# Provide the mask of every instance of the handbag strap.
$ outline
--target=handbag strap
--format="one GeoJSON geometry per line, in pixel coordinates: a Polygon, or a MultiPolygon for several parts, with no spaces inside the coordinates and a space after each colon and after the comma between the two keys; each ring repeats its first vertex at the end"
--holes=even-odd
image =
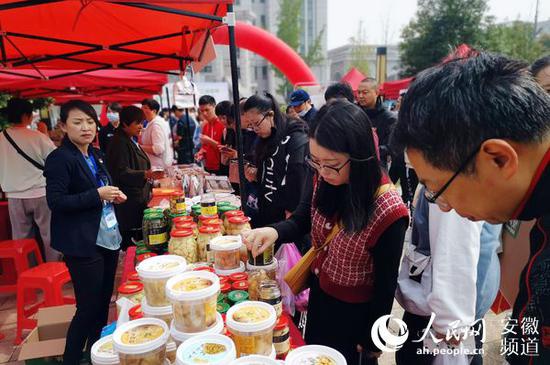
{"type": "Polygon", "coordinates": [[[42,171],[44,170],[44,166],[43,166],[26,154],[15,142],[7,132],[7,130],[4,130],[3,133],[5,137],[8,141],[21,156],[38,169],[42,171]]]}

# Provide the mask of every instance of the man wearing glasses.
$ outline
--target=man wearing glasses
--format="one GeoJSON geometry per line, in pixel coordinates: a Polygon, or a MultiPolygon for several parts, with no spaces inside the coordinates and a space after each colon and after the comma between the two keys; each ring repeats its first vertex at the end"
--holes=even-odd
{"type": "Polygon", "coordinates": [[[512,219],[525,220],[537,219],[530,236],[530,256],[518,281],[520,286],[511,319],[517,324],[515,332],[508,335],[507,342],[515,342],[519,348],[529,341],[536,350],[529,353],[519,352],[506,358],[510,364],[550,364],[550,113],[550,97],[536,82],[521,62],[485,53],[475,53],[469,58],[453,60],[420,73],[409,89],[403,101],[392,139],[395,146],[404,148],[422,184],[426,187],[426,196],[431,203],[436,202],[445,210],[453,209],[461,216],[474,221],[484,220],[493,223],[503,223],[512,219]],[[534,326],[530,329],[522,325],[529,320],[534,326]]]}

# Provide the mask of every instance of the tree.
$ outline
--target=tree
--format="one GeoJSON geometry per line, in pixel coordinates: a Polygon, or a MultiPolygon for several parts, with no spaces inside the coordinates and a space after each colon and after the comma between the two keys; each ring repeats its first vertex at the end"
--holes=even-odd
{"type": "Polygon", "coordinates": [[[483,39],[485,26],[490,19],[484,15],[488,8],[486,0],[419,0],[416,15],[402,31],[403,41],[400,46],[401,59],[404,67],[403,76],[410,76],[437,63],[443,58],[454,48],[463,43],[478,48],[483,39]]]}
{"type": "Polygon", "coordinates": [[[544,35],[537,39],[533,37],[534,31],[534,27],[533,23],[519,21],[515,21],[510,24],[490,24],[487,28],[483,42],[483,46],[486,50],[506,55],[513,58],[524,60],[530,63],[547,53],[550,52],[550,46],[544,35]]]}
{"type": "Polygon", "coordinates": [[[350,38],[350,42],[352,46],[351,53],[351,62],[350,67],[356,67],[359,71],[365,75],[369,75],[369,64],[368,60],[369,56],[373,53],[373,48],[367,45],[367,40],[366,31],[363,27],[363,23],[364,22],[360,21],[357,33],[355,37],[350,38]]]}

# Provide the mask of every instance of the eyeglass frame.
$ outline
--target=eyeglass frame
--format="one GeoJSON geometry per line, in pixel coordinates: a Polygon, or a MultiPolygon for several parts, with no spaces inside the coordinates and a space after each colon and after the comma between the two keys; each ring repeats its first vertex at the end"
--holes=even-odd
{"type": "Polygon", "coordinates": [[[263,116],[261,120],[256,123],[252,124],[251,126],[254,131],[260,130],[259,129],[269,114],[267,113],[264,114],[262,114],[263,116]]]}
{"type": "Polygon", "coordinates": [[[481,148],[482,142],[461,164],[459,167],[449,180],[436,192],[430,190],[423,184],[425,188],[425,192],[424,193],[425,197],[429,203],[435,204],[441,196],[447,189],[451,184],[466,168],[470,164],[474,158],[479,152],[481,148]]]}
{"type": "Polygon", "coordinates": [[[371,157],[364,159],[360,159],[350,158],[339,167],[335,167],[323,165],[316,162],[312,159],[310,155],[306,155],[305,158],[306,163],[312,168],[316,170],[317,171],[319,171],[323,169],[329,169],[327,170],[332,171],[338,176],[340,175],[340,171],[347,165],[351,162],[353,161],[358,162],[366,162],[372,159],[373,157],[372,155],[371,157]]]}

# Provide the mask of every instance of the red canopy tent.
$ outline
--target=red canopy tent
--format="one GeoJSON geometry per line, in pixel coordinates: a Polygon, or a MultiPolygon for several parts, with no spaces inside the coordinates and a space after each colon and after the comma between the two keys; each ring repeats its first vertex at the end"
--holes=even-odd
{"type": "Polygon", "coordinates": [[[346,75],[342,77],[341,82],[345,82],[349,83],[353,90],[356,91],[360,82],[368,76],[363,75],[357,68],[353,67],[355,68],[350,69],[346,75]]]}
{"type": "Polygon", "coordinates": [[[410,83],[412,82],[413,78],[412,77],[408,78],[394,81],[389,81],[382,84],[380,88],[381,94],[383,94],[385,98],[390,100],[394,100],[398,99],[399,95],[399,91],[403,89],[407,89],[410,83]]]}

